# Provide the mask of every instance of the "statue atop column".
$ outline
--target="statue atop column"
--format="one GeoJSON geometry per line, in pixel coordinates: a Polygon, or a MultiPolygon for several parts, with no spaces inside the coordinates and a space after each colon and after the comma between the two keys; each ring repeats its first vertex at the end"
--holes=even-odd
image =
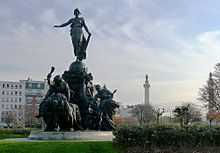
{"type": "Polygon", "coordinates": [[[55,28],[59,28],[68,26],[69,24],[71,28],[70,33],[74,50],[74,53],[77,58],[77,60],[82,61],[84,59],[86,59],[86,51],[91,35],[87,26],[85,22],[84,18],[80,17],[81,12],[80,12],[78,8],[77,7],[74,11],[74,13],[75,17],[70,19],[66,22],[60,25],[54,25],[55,28]],[[88,37],[86,38],[83,32],[83,28],[84,28],[88,35],[88,37]]]}

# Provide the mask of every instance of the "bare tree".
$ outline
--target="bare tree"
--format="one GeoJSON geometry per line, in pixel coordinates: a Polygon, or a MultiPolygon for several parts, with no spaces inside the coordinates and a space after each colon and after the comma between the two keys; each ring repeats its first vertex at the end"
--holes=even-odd
{"type": "Polygon", "coordinates": [[[219,112],[220,108],[220,97],[219,93],[220,91],[219,84],[219,80],[216,78],[214,78],[212,73],[209,74],[209,79],[208,79],[206,84],[203,87],[199,89],[199,96],[198,100],[202,101],[204,103],[205,107],[207,107],[210,113],[211,112],[217,112],[215,111],[219,112]]]}
{"type": "Polygon", "coordinates": [[[133,117],[137,118],[138,121],[140,125],[142,125],[146,123],[148,123],[153,120],[154,120],[153,107],[151,105],[137,104],[139,105],[128,106],[132,108],[131,109],[130,113],[131,113],[133,117]]]}
{"type": "Polygon", "coordinates": [[[198,100],[202,101],[208,109],[209,111],[209,113],[214,112],[220,112],[220,63],[217,63],[214,68],[214,72],[209,74],[209,78],[206,83],[202,88],[200,88],[199,92],[199,96],[198,100]]]}
{"type": "Polygon", "coordinates": [[[7,125],[7,127],[11,127],[15,125],[16,125],[16,114],[12,113],[14,112],[8,111],[6,113],[5,111],[4,117],[3,115],[4,121],[7,125]]]}
{"type": "Polygon", "coordinates": [[[28,105],[28,103],[25,107],[25,127],[34,127],[32,126],[37,127],[40,125],[40,121],[39,119],[35,117],[35,113],[37,110],[37,108],[34,108],[32,105],[28,105]]]}
{"type": "Polygon", "coordinates": [[[210,115],[217,112],[220,112],[220,63],[218,63],[215,65],[214,72],[209,74],[209,78],[206,83],[202,88],[200,88],[199,92],[199,96],[198,100],[202,101],[204,104],[208,109],[207,119],[210,121],[210,127],[213,119],[210,115]]]}
{"type": "Polygon", "coordinates": [[[199,109],[194,106],[195,105],[191,103],[187,103],[177,107],[173,110],[175,117],[177,117],[178,118],[180,122],[180,126],[183,127],[184,125],[188,125],[189,123],[198,122],[196,121],[201,121],[201,117],[202,115],[199,109]]]}
{"type": "Polygon", "coordinates": [[[160,118],[165,112],[165,110],[163,107],[162,109],[160,108],[156,109],[153,110],[156,115],[156,123],[159,124],[160,118]]]}

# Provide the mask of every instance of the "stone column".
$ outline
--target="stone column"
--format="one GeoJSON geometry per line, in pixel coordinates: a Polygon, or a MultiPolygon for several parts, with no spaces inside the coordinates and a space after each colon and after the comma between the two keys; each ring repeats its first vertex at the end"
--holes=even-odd
{"type": "Polygon", "coordinates": [[[149,92],[150,86],[148,76],[147,74],[146,77],[146,78],[144,86],[145,93],[144,97],[145,95],[144,99],[144,103],[145,105],[149,105],[150,103],[150,90],[149,92]]]}

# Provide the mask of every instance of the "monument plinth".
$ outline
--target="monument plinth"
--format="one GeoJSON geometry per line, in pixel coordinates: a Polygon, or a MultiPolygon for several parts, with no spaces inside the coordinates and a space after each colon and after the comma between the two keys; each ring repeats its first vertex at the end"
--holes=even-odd
{"type": "Polygon", "coordinates": [[[95,141],[112,141],[113,139],[113,135],[111,131],[84,131],[66,132],[52,132],[36,131],[32,131],[29,137],[30,140],[78,140],[95,141]]]}

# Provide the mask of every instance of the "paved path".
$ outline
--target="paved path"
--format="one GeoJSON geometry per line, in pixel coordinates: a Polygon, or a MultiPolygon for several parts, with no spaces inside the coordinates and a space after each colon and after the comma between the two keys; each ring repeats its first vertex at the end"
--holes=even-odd
{"type": "Polygon", "coordinates": [[[7,139],[4,139],[0,140],[0,142],[85,142],[100,141],[110,141],[108,140],[32,140],[28,138],[11,138],[7,139]]]}

